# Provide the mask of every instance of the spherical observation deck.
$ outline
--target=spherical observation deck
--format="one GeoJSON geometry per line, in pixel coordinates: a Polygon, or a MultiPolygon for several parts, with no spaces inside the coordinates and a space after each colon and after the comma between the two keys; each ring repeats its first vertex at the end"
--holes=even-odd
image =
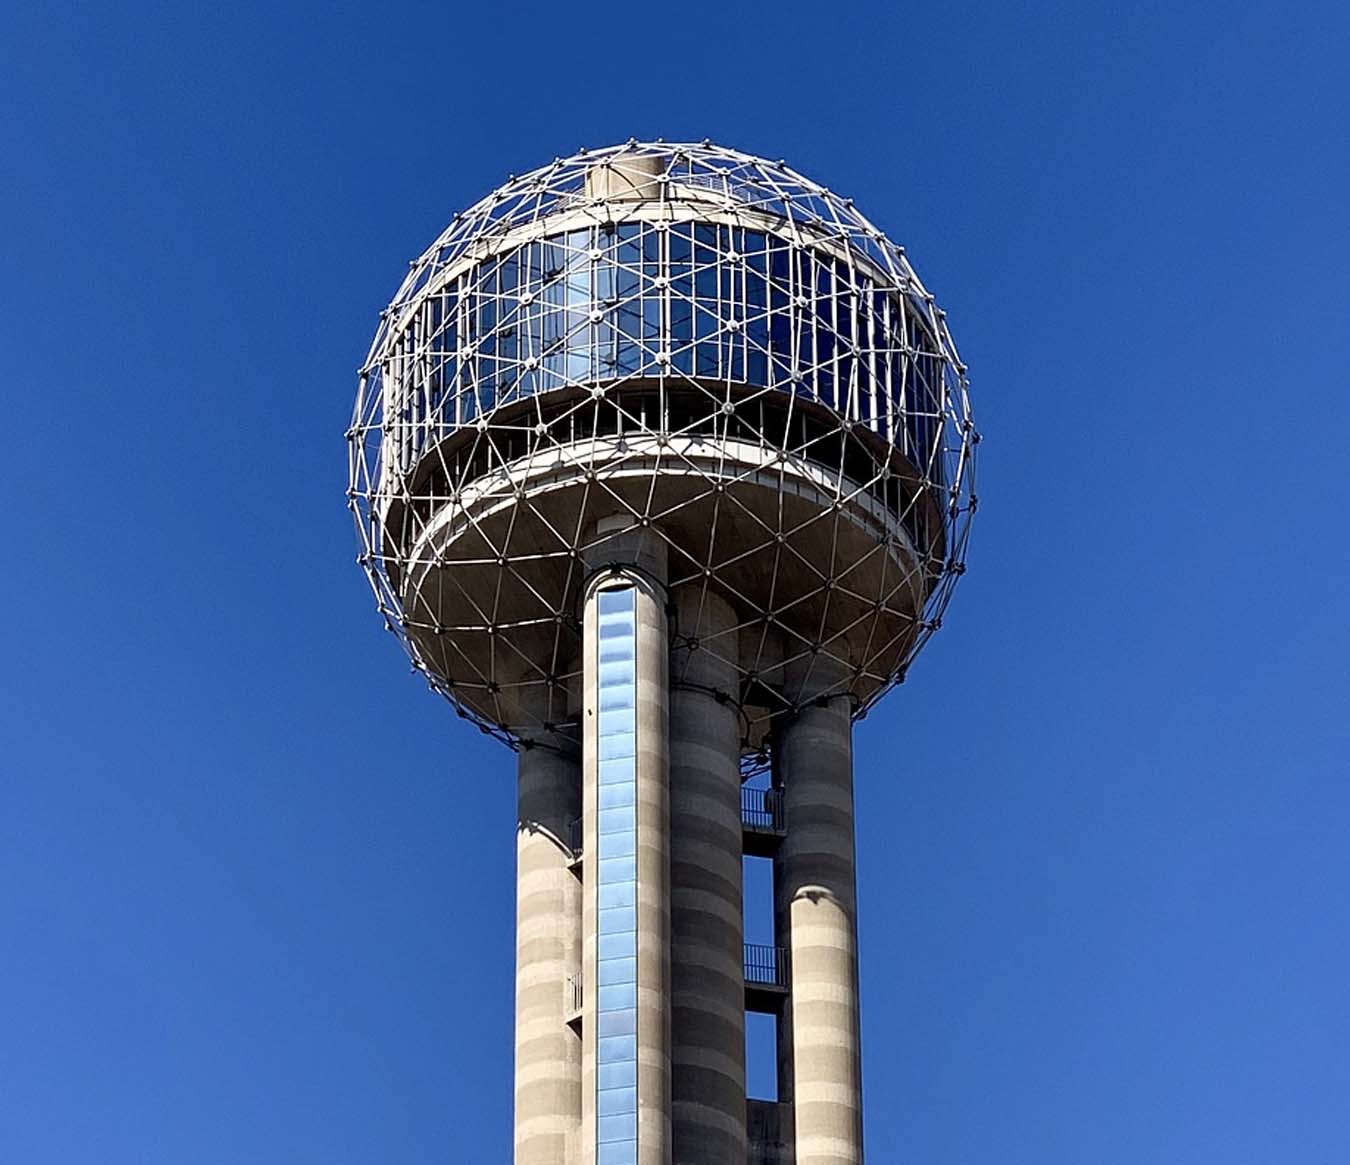
{"type": "Polygon", "coordinates": [[[780,164],[708,144],[633,143],[574,155],[512,180],[457,218],[413,267],[382,319],[361,374],[350,440],[350,493],[366,567],[381,610],[431,684],[480,725],[509,739],[571,735],[575,721],[581,586],[609,540],[633,528],[663,540],[673,609],[698,610],[690,595],[712,593],[731,605],[737,623],[708,639],[672,617],[673,646],[734,659],[746,752],[756,751],[775,713],[846,691],[860,712],[890,689],[936,626],[964,562],[973,495],[974,430],[965,374],[941,311],[898,249],[846,201],[780,164]]]}

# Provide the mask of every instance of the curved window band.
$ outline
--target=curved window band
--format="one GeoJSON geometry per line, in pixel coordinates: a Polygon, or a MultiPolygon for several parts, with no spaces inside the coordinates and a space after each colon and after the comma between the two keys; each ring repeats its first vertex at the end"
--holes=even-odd
{"type": "Polygon", "coordinates": [[[400,400],[386,401],[386,420],[401,472],[411,468],[423,450],[490,409],[528,396],[596,381],[673,375],[777,389],[817,401],[884,437],[938,486],[944,484],[940,447],[947,366],[927,330],[901,294],[876,286],[871,276],[844,259],[799,246],[777,235],[723,223],[629,223],[578,230],[530,242],[476,265],[427,298],[395,340],[382,374],[385,385],[404,385],[400,400]]]}

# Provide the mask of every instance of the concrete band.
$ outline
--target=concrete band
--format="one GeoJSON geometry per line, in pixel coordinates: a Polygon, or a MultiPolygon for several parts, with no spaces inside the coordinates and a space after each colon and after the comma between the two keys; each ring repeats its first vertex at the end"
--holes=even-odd
{"type": "Polygon", "coordinates": [[[579,970],[581,935],[581,886],[570,868],[569,825],[580,814],[580,769],[578,761],[542,747],[518,753],[515,1078],[514,1165],[578,1165],[574,1152],[581,1119],[581,1042],[567,1024],[567,979],[579,970]]]}
{"type": "Polygon", "coordinates": [[[846,699],[835,699],[822,706],[808,705],[782,733],[778,744],[785,795],[787,831],[777,863],[775,895],[780,937],[790,948],[792,990],[780,1044],[780,1096],[794,1105],[795,1165],[860,1165],[863,1159],[856,928],[856,885],[853,816],[850,710],[846,699]]]}

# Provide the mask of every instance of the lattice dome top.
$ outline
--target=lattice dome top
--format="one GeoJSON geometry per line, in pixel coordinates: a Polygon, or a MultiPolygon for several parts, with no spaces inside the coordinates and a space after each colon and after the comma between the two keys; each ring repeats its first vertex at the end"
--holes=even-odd
{"type": "Polygon", "coordinates": [[[774,714],[827,692],[847,691],[862,711],[897,681],[938,622],[963,567],[973,496],[974,431],[964,371],[942,313],[903,254],[846,200],[777,163],[709,144],[630,143],[557,160],[508,183],[457,217],[411,269],[381,320],[361,375],[352,428],[350,500],[379,607],[432,685],[484,728],[513,739],[568,732],[578,672],[576,602],[582,580],[616,514],[666,542],[670,587],[711,590],[734,605],[741,624],[719,643],[698,643],[696,629],[674,627],[675,642],[717,652],[734,664],[751,751],[774,714]]]}

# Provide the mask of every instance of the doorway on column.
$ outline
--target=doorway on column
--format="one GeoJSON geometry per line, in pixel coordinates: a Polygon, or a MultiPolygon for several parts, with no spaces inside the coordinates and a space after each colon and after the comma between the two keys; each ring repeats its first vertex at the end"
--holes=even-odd
{"type": "Polygon", "coordinates": [[[778,1102],[778,1018],[773,1014],[751,1011],[746,1014],[746,1091],[747,1099],[771,1102],[778,1102]]]}
{"type": "Polygon", "coordinates": [[[747,855],[743,857],[743,902],[747,999],[746,1030],[746,1091],[748,1099],[776,1102],[778,1098],[777,990],[777,948],[774,918],[774,871],[772,858],[747,855]]]}

